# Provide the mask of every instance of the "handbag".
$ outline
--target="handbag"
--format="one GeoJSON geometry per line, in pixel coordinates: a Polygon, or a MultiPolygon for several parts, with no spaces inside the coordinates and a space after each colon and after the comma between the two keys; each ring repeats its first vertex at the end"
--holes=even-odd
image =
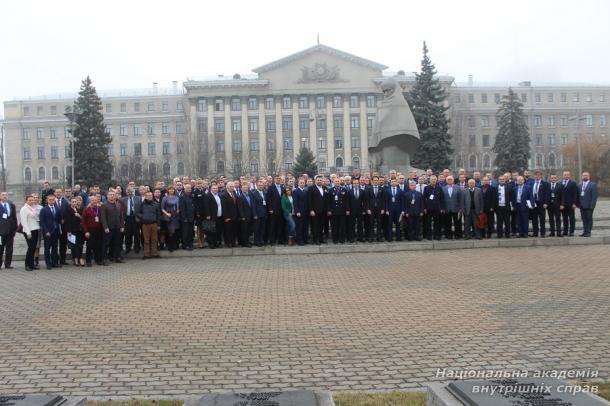
{"type": "Polygon", "coordinates": [[[486,213],[482,212],[484,213],[480,213],[478,217],[479,217],[478,228],[484,230],[487,226],[488,222],[486,213]]]}
{"type": "Polygon", "coordinates": [[[202,228],[204,232],[216,232],[216,222],[213,220],[208,220],[206,219],[202,221],[202,228]]]}

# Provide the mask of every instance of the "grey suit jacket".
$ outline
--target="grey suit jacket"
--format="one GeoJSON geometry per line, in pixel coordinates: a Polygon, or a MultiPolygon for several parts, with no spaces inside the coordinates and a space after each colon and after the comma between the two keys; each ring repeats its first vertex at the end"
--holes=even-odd
{"type": "Polygon", "coordinates": [[[579,207],[586,209],[594,209],[596,205],[597,199],[597,188],[596,184],[591,181],[590,180],[584,192],[584,197],[582,193],[583,184],[582,183],[578,185],[579,190],[578,194],[579,200],[579,207]]]}
{"type": "MultiPolygon", "coordinates": [[[[475,213],[479,214],[483,212],[483,195],[481,189],[474,187],[474,199],[475,213]]],[[[462,205],[465,215],[470,215],[471,211],[471,198],[470,191],[467,187],[462,194],[462,205]]]]}
{"type": "Polygon", "coordinates": [[[444,211],[452,213],[457,213],[462,210],[462,192],[460,187],[453,184],[451,198],[449,195],[448,186],[443,186],[444,204],[445,204],[444,211]]]}
{"type": "MultiPolygon", "coordinates": [[[[142,196],[135,196],[134,194],[133,199],[133,213],[137,222],[141,221],[140,220],[140,210],[142,202],[142,196]]],[[[128,200],[129,198],[130,197],[126,196],[121,198],[123,205],[124,203],[125,211],[126,209],[127,210],[128,204],[128,200]]],[[[126,210],[125,216],[127,216],[127,211],[126,210]]]]}

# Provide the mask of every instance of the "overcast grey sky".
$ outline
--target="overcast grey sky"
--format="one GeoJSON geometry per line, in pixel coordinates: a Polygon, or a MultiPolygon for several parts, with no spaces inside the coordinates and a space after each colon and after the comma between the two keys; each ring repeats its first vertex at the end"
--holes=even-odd
{"type": "Polygon", "coordinates": [[[426,40],[439,73],[450,74],[463,83],[471,73],[476,82],[514,82],[521,81],[610,83],[610,1],[601,0],[407,1],[388,2],[355,0],[345,1],[320,0],[298,1],[239,0],[227,1],[157,1],[107,0],[101,1],[32,0],[0,2],[0,36],[2,43],[0,61],[0,100],[52,93],[77,91],[82,78],[90,74],[97,89],[146,88],[155,80],[162,86],[169,86],[172,80],[184,81],[187,77],[250,72],[253,68],[314,45],[319,31],[321,43],[388,65],[390,71],[404,70],[410,73],[419,69],[422,41],[426,40]]]}

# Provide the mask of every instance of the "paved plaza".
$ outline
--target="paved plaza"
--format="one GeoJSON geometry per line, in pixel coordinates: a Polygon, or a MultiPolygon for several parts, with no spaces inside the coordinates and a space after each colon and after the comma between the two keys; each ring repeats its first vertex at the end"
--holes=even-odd
{"type": "Polygon", "coordinates": [[[87,395],[165,395],[248,389],[320,388],[334,390],[376,390],[418,388],[436,379],[437,368],[534,369],[546,368],[595,369],[606,381],[610,375],[610,250],[607,245],[507,248],[329,255],[255,256],[165,259],[158,261],[130,260],[128,264],[99,268],[65,267],[57,270],[28,273],[20,269],[0,271],[0,392],[57,392],[87,395]]]}

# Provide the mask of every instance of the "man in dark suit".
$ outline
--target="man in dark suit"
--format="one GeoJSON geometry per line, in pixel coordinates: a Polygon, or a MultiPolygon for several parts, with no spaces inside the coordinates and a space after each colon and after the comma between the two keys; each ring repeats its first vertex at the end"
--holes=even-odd
{"type": "Polygon", "coordinates": [[[8,200],[8,193],[3,191],[0,195],[0,269],[4,262],[5,269],[12,269],[12,262],[14,239],[17,228],[17,224],[16,209],[14,204],[8,200]]]}
{"type": "Polygon", "coordinates": [[[134,195],[135,191],[132,187],[127,187],[127,196],[120,198],[125,208],[125,230],[124,235],[125,253],[128,254],[133,248],[135,253],[139,253],[141,244],[140,235],[139,219],[137,217],[137,213],[139,213],[143,197],[134,195]]]}
{"type": "Polygon", "coordinates": [[[267,217],[267,204],[264,189],[264,184],[263,180],[259,180],[256,184],[256,189],[251,192],[253,216],[254,234],[254,244],[259,247],[264,245],[265,240],[264,240],[267,217]]]}
{"type": "Polygon", "coordinates": [[[241,192],[237,200],[237,206],[239,221],[239,231],[238,240],[241,247],[251,247],[250,236],[252,234],[253,224],[252,222],[253,218],[253,199],[249,191],[249,184],[245,180],[241,185],[241,192]]]}
{"type": "Polygon", "coordinates": [[[327,197],[328,193],[323,184],[324,180],[322,175],[317,175],[315,178],[315,185],[307,189],[310,213],[309,211],[310,218],[312,221],[312,237],[313,243],[319,245],[325,242],[323,234],[324,223],[326,219],[328,208],[328,199],[327,197]]]}
{"type": "Polygon", "coordinates": [[[483,211],[486,215],[487,223],[486,229],[481,231],[488,239],[491,238],[492,230],[493,232],[495,207],[497,199],[497,192],[496,188],[491,185],[491,181],[489,177],[485,176],[482,180],[482,184],[481,189],[483,201],[483,211]]]}
{"type": "Polygon", "coordinates": [[[563,189],[563,185],[558,180],[558,176],[554,174],[550,176],[549,191],[550,192],[549,201],[547,208],[550,228],[550,236],[552,237],[556,235],[562,238],[561,225],[561,214],[560,206],[562,201],[563,189]]]}
{"type": "Polygon", "coordinates": [[[536,170],[532,186],[531,185],[534,206],[532,210],[533,234],[534,237],[540,237],[544,238],[546,233],[546,211],[550,198],[550,192],[548,183],[542,179],[542,174],[540,170],[536,170]]]}
{"type": "Polygon", "coordinates": [[[518,176],[517,180],[517,184],[514,191],[515,197],[515,208],[517,219],[517,225],[519,238],[527,238],[529,225],[529,211],[533,206],[533,200],[532,191],[529,185],[525,184],[525,178],[522,176],[518,176]]]}
{"type": "Polygon", "coordinates": [[[205,195],[204,205],[205,217],[206,220],[215,222],[215,232],[207,232],[209,248],[214,249],[221,246],[221,237],[223,230],[223,222],[221,198],[218,193],[218,185],[214,182],[210,187],[210,193],[205,195]]]}
{"type": "Polygon", "coordinates": [[[58,242],[61,231],[61,224],[62,218],[55,201],[56,200],[55,195],[51,194],[47,196],[47,205],[40,210],[40,226],[44,241],[44,252],[45,262],[47,269],[51,269],[54,267],[62,267],[59,261],[58,242]]]}
{"type": "Polygon", "coordinates": [[[415,181],[409,181],[409,190],[404,195],[405,213],[407,220],[407,241],[414,241],[412,240],[421,241],[420,229],[421,231],[421,220],[424,214],[423,197],[421,193],[416,190],[417,185],[415,181]]]}
{"type": "Polygon", "coordinates": [[[282,188],[282,178],[279,176],[275,176],[275,183],[268,186],[266,198],[269,218],[268,219],[268,225],[269,229],[268,232],[270,245],[274,245],[278,243],[286,244],[284,233],[284,224],[281,206],[282,188]]]}
{"type": "Polygon", "coordinates": [[[401,234],[400,221],[404,213],[404,201],[403,203],[404,194],[400,192],[397,181],[394,177],[390,182],[390,186],[386,192],[385,197],[385,204],[384,208],[387,215],[386,241],[393,241],[393,233],[392,229],[395,228],[395,238],[397,242],[402,240],[401,234]]]}
{"type": "Polygon", "coordinates": [[[194,196],[192,192],[192,187],[190,183],[184,184],[184,192],[179,198],[179,210],[180,224],[182,248],[189,251],[193,250],[195,215],[195,209],[194,196]]]}
{"type": "Polygon", "coordinates": [[[571,179],[571,173],[568,171],[564,171],[562,183],[563,190],[560,208],[563,220],[563,236],[573,236],[575,228],[575,211],[578,202],[579,192],[577,183],[571,179]]]}
{"type": "Polygon", "coordinates": [[[378,176],[373,176],[372,181],[372,186],[368,188],[368,205],[370,212],[370,223],[367,228],[367,238],[369,242],[372,242],[374,238],[380,243],[383,239],[383,219],[385,212],[385,189],[380,184],[380,180],[378,176]]]}
{"type": "Polygon", "coordinates": [[[501,175],[498,179],[498,184],[496,191],[495,211],[497,219],[497,238],[510,238],[511,234],[511,216],[514,211],[514,194],[510,183],[507,182],[507,178],[505,175],[501,175]]]}
{"type": "Polygon", "coordinates": [[[454,178],[451,176],[446,176],[446,185],[442,187],[444,204],[443,209],[443,227],[445,231],[445,236],[448,240],[454,238],[458,239],[462,237],[462,229],[461,218],[463,210],[461,206],[461,199],[462,189],[454,184],[454,178]]]}
{"type": "Polygon", "coordinates": [[[483,198],[481,189],[476,187],[476,181],[473,179],[469,179],[467,183],[468,187],[462,192],[462,205],[464,213],[464,237],[467,239],[474,237],[481,240],[481,231],[479,227],[479,216],[483,211],[483,198]]]}
{"type": "Polygon", "coordinates": [[[361,189],[359,179],[354,178],[352,181],[352,187],[348,194],[348,209],[350,214],[347,219],[348,222],[347,227],[347,238],[351,243],[355,242],[356,237],[359,242],[364,242],[364,226],[363,222],[368,210],[368,200],[366,195],[366,191],[361,189]]]}
{"type": "Polygon", "coordinates": [[[347,190],[341,186],[341,180],[339,176],[334,179],[334,186],[328,192],[328,216],[330,216],[331,226],[331,232],[333,243],[344,243],[346,238],[346,215],[349,215],[349,212],[347,196],[347,190]]]}
{"type": "Polygon", "coordinates": [[[222,214],[224,225],[224,240],[227,248],[233,248],[236,243],[237,232],[239,227],[238,220],[239,220],[237,206],[237,199],[235,193],[233,182],[228,182],[226,186],[226,190],[220,195],[222,208],[222,214]]]}
{"type": "Polygon", "coordinates": [[[430,183],[424,190],[423,196],[424,200],[424,238],[429,239],[441,240],[441,232],[442,228],[441,223],[441,211],[444,207],[443,190],[437,183],[437,177],[433,175],[429,177],[430,183]]]}
{"type": "Polygon", "coordinates": [[[298,186],[292,191],[296,228],[296,240],[298,245],[303,245],[307,244],[308,240],[309,214],[309,200],[305,186],[306,182],[304,178],[300,177],[298,180],[298,186]]]}
{"type": "Polygon", "coordinates": [[[580,194],[578,200],[578,206],[580,209],[583,226],[583,233],[579,235],[582,237],[590,237],[593,224],[593,212],[596,205],[598,195],[597,192],[597,187],[595,183],[590,180],[590,174],[587,172],[583,172],[582,177],[582,182],[579,186],[580,194]]]}
{"type": "Polygon", "coordinates": [[[54,190],[55,199],[55,203],[61,218],[61,223],[62,225],[60,234],[58,238],[59,256],[59,263],[62,265],[67,265],[66,259],[67,251],[67,230],[63,227],[64,219],[68,210],[70,210],[70,203],[68,199],[71,195],[71,192],[68,188],[65,195],[60,187],[54,190]]]}

